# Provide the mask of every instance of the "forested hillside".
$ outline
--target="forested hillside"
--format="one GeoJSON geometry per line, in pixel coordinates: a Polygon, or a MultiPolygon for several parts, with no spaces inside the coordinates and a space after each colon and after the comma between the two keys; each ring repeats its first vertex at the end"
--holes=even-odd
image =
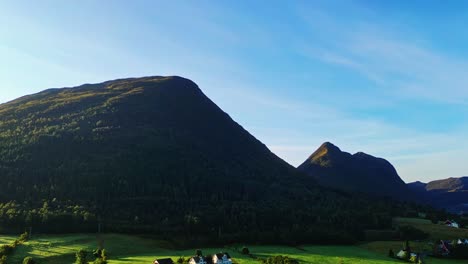
{"type": "Polygon", "coordinates": [[[359,237],[363,229],[389,227],[391,216],[404,214],[412,206],[387,200],[371,200],[364,196],[331,191],[318,186],[313,179],[304,175],[269,151],[267,147],[251,135],[206,97],[193,81],[178,77],[148,77],[110,81],[98,84],[88,84],[73,88],[51,89],[15,100],[0,106],[0,197],[0,225],[3,231],[21,230],[28,227],[44,232],[96,231],[99,222],[102,231],[148,232],[169,237],[179,236],[189,240],[209,241],[226,240],[293,242],[308,241],[350,241],[359,237]]]}

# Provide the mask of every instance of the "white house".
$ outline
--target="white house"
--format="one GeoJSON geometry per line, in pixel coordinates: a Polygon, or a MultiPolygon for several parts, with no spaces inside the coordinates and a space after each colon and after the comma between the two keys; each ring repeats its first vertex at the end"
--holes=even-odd
{"type": "Polygon", "coordinates": [[[195,256],[193,257],[189,260],[189,264],[207,264],[207,263],[204,257],[199,256],[195,256]]]}
{"type": "Polygon", "coordinates": [[[214,255],[213,256],[212,258],[213,264],[232,264],[232,260],[229,254],[227,253],[219,253],[214,255]]]}
{"type": "Polygon", "coordinates": [[[446,222],[445,220],[445,225],[451,227],[455,228],[459,228],[459,224],[452,220],[453,221],[448,220],[446,222]]]}

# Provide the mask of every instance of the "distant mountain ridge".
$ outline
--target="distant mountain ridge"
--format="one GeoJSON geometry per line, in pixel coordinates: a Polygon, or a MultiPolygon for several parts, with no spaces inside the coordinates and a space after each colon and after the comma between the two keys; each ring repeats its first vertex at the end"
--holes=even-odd
{"type": "Polygon", "coordinates": [[[408,188],[418,194],[421,201],[428,203],[440,208],[444,208],[454,213],[461,213],[468,212],[468,177],[465,176],[458,178],[453,177],[445,179],[432,181],[428,183],[416,182],[408,183],[408,188]]]}
{"type": "Polygon", "coordinates": [[[424,183],[419,181],[406,184],[399,176],[396,170],[391,163],[384,159],[375,157],[362,152],[352,154],[340,150],[340,148],[329,142],[325,142],[297,168],[299,170],[316,179],[321,185],[350,192],[359,192],[366,193],[378,196],[384,196],[427,204],[440,208],[444,208],[451,212],[456,213],[468,212],[468,177],[451,178],[424,183]]]}
{"type": "Polygon", "coordinates": [[[468,178],[466,175],[465,177],[455,178],[452,177],[447,179],[433,181],[429,182],[426,186],[426,190],[431,191],[441,191],[445,192],[462,191],[468,191],[468,178]]]}
{"type": "Polygon", "coordinates": [[[349,191],[356,191],[384,196],[397,197],[406,197],[407,193],[407,187],[393,166],[385,159],[375,157],[362,152],[352,154],[342,151],[336,146],[329,142],[325,142],[303,163],[297,168],[314,178],[323,185],[338,189],[349,191]]]}

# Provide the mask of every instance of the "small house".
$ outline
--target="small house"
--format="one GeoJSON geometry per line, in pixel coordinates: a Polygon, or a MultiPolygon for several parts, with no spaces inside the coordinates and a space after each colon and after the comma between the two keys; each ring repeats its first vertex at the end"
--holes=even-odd
{"type": "Polygon", "coordinates": [[[230,256],[226,251],[225,253],[221,253],[215,254],[213,255],[212,260],[213,264],[232,264],[232,260],[230,256]]]}
{"type": "Polygon", "coordinates": [[[167,258],[163,258],[165,259],[156,259],[154,262],[154,264],[173,264],[175,263],[171,260],[173,259],[167,258]]]}
{"type": "Polygon", "coordinates": [[[396,254],[397,258],[404,259],[406,259],[408,255],[408,252],[404,250],[400,250],[397,254],[397,256],[396,254]]]}
{"type": "Polygon", "coordinates": [[[191,258],[190,257],[189,264],[208,264],[207,259],[206,261],[205,257],[201,256],[195,256],[191,258]]]}
{"type": "Polygon", "coordinates": [[[459,228],[459,224],[452,220],[446,220],[444,223],[445,225],[451,227],[455,228],[459,228]]]}

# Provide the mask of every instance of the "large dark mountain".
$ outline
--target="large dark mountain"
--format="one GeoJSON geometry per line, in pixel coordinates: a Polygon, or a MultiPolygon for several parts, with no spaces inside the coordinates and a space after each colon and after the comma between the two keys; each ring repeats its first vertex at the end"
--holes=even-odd
{"type": "Polygon", "coordinates": [[[320,184],[338,189],[349,191],[354,191],[398,198],[408,198],[408,193],[406,185],[401,179],[392,165],[384,159],[374,157],[370,155],[360,152],[353,154],[341,151],[338,147],[328,142],[322,145],[302,164],[297,168],[315,178],[320,184]]]}
{"type": "MultiPolygon", "coordinates": [[[[145,77],[88,84],[73,88],[51,89],[0,105],[0,232],[10,232],[30,227],[39,232],[56,232],[95,231],[97,226],[104,230],[122,232],[149,232],[181,240],[236,241],[298,242],[305,241],[348,241],[359,236],[365,228],[389,228],[393,215],[401,215],[408,207],[388,200],[369,199],[365,196],[335,191],[320,187],[313,179],[300,172],[279,158],[220,109],[192,81],[179,77],[145,77]]],[[[381,171],[385,177],[394,175],[392,168],[379,169],[383,161],[378,160],[366,169],[381,171]]],[[[363,162],[376,159],[361,153],[352,158],[363,162]]]]}
{"type": "Polygon", "coordinates": [[[454,213],[461,213],[468,212],[468,177],[452,178],[447,179],[432,181],[426,184],[426,183],[417,182],[409,183],[408,186],[411,190],[418,194],[422,201],[433,205],[437,207],[446,209],[454,213]]]}
{"type": "Polygon", "coordinates": [[[240,199],[244,196],[264,196],[264,187],[276,184],[298,175],[294,168],[276,156],[206,97],[192,81],[178,77],[148,77],[136,79],[125,79],[67,89],[52,89],[16,100],[0,106],[0,173],[4,184],[0,185],[0,194],[10,198],[33,197],[39,193],[50,198],[65,199],[91,199],[104,200],[109,197],[130,198],[159,194],[170,195],[181,198],[198,197],[202,195],[219,196],[225,199],[240,199]],[[178,193],[172,193],[165,186],[179,186],[178,193]],[[226,188],[237,190],[234,192],[226,192],[226,188]],[[69,186],[70,179],[75,183],[69,186]]]}

